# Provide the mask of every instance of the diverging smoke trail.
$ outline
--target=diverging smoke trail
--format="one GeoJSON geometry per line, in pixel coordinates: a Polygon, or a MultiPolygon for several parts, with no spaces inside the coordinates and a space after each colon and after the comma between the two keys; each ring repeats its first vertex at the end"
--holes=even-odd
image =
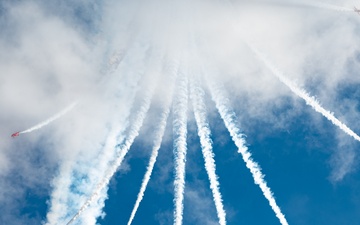
{"type": "Polygon", "coordinates": [[[264,56],[265,55],[250,45],[248,44],[257,57],[258,58],[273,72],[273,74],[295,94],[301,98],[305,100],[306,104],[310,105],[313,109],[321,114],[335,125],[337,126],[347,134],[355,139],[355,140],[360,141],[360,137],[353,131],[343,123],[334,116],[333,112],[324,109],[316,98],[308,94],[308,92],[303,89],[299,88],[296,84],[291,81],[284,76],[281,71],[280,71],[264,56]]]}
{"type": "Polygon", "coordinates": [[[237,123],[236,115],[234,111],[230,106],[229,100],[223,92],[224,88],[216,84],[212,81],[208,80],[209,85],[212,98],[214,101],[221,117],[233,140],[235,144],[238,148],[238,152],[241,153],[242,157],[245,162],[247,167],[252,174],[255,183],[259,186],[265,197],[268,200],[271,207],[275,213],[279,220],[282,225],[289,225],[284,215],[279,207],[276,202],[272,192],[264,179],[264,175],[262,174],[260,166],[252,159],[251,154],[246,146],[246,142],[244,136],[236,125],[237,123]]]}
{"type": "Polygon", "coordinates": [[[174,143],[174,166],[175,170],[174,187],[174,225],[181,225],[183,217],[183,205],[185,182],[185,168],[187,148],[187,116],[188,94],[188,79],[185,74],[179,74],[178,90],[178,94],[173,105],[174,121],[173,120],[174,143]]]}
{"type": "Polygon", "coordinates": [[[75,107],[78,103],[76,102],[74,102],[58,113],[56,114],[44,121],[26,130],[19,132],[19,134],[28,133],[41,128],[58,119],[63,116],[75,107]]]}
{"type": "Polygon", "coordinates": [[[171,104],[173,95],[175,82],[177,73],[177,68],[173,68],[175,69],[170,76],[170,80],[171,84],[163,104],[163,110],[160,116],[160,121],[157,129],[155,134],[154,145],[151,154],[148,166],[147,165],[147,170],[144,176],[138,196],[128,222],[127,224],[130,225],[134,218],[140,204],[142,200],[149,181],[151,177],[153,169],[157,159],[158,154],[166,128],[166,124],[170,111],[171,104]]]}
{"type": "Polygon", "coordinates": [[[218,216],[220,225],[226,225],[226,213],[222,201],[222,197],[219,189],[219,185],[218,178],[216,174],[216,167],[214,158],[214,154],[212,150],[211,132],[207,121],[206,108],[204,101],[204,92],[195,79],[196,78],[192,78],[190,84],[190,94],[192,102],[195,118],[197,124],[198,130],[198,136],[199,134],[202,149],[202,153],[204,158],[205,164],[205,168],[207,172],[209,179],[214,201],[218,216]]]}
{"type": "Polygon", "coordinates": [[[155,137],[154,144],[147,169],[142,182],[141,187],[139,192],[133,209],[131,213],[131,215],[127,224],[130,225],[132,222],[134,218],[138,208],[142,200],[149,181],[151,177],[153,169],[157,159],[158,153],[159,150],[161,145],[166,126],[166,122],[170,111],[170,107],[169,107],[163,111],[161,115],[161,119],[158,130],[156,132],[155,137]]]}
{"type": "Polygon", "coordinates": [[[151,100],[155,86],[153,81],[148,88],[142,100],[141,107],[136,113],[134,117],[135,121],[132,122],[130,126],[129,131],[125,140],[122,144],[117,146],[119,149],[117,152],[115,161],[113,163],[107,171],[105,175],[97,185],[94,192],[92,194],[67,224],[68,225],[75,221],[90,204],[97,199],[101,192],[103,188],[107,186],[111,178],[115,173],[120,166],[124,158],[128,152],[131,146],[135,139],[138,135],[151,104],[151,100]]]}

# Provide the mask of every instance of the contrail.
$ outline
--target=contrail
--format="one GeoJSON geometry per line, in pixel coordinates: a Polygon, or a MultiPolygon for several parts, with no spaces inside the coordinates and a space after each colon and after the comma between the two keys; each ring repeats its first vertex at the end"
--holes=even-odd
{"type": "Polygon", "coordinates": [[[335,125],[337,126],[347,134],[355,139],[355,140],[360,141],[360,137],[353,131],[343,123],[334,116],[334,113],[323,108],[317,99],[313,96],[309,95],[309,93],[305,90],[300,88],[294,83],[285,77],[280,70],[277,69],[264,55],[264,54],[259,51],[255,48],[249,44],[248,45],[250,48],[255,54],[273,73],[273,74],[295,94],[299,97],[305,100],[306,104],[311,106],[313,109],[321,114],[335,125]]]}
{"type": "Polygon", "coordinates": [[[190,84],[190,90],[192,102],[195,118],[197,124],[198,130],[198,136],[199,134],[202,149],[202,153],[205,161],[205,166],[209,179],[210,183],[210,187],[212,191],[215,204],[220,225],[226,225],[226,213],[222,201],[222,197],[219,189],[219,185],[218,178],[216,174],[216,167],[214,158],[214,154],[212,150],[211,132],[208,123],[206,119],[206,107],[204,101],[204,92],[201,88],[196,81],[195,82],[193,77],[190,84]]]}
{"type": "Polygon", "coordinates": [[[228,99],[223,92],[224,88],[209,81],[209,85],[212,98],[214,101],[221,117],[233,140],[235,144],[238,148],[238,152],[242,155],[247,167],[252,174],[255,183],[259,186],[265,197],[268,200],[271,207],[275,213],[279,220],[282,225],[289,225],[276,202],[272,192],[264,179],[264,175],[262,174],[260,166],[251,158],[251,154],[246,146],[246,142],[243,135],[236,125],[237,123],[236,115],[234,111],[231,107],[228,99]]]}
{"type": "Polygon", "coordinates": [[[82,206],[78,211],[70,220],[67,224],[68,225],[75,221],[82,213],[99,195],[102,189],[107,186],[111,178],[117,170],[121,165],[123,160],[130,148],[135,139],[138,135],[151,104],[151,100],[155,86],[152,81],[152,83],[144,95],[140,109],[136,113],[134,118],[136,118],[131,125],[127,137],[124,142],[120,145],[118,145],[119,149],[115,161],[105,174],[105,175],[102,179],[97,185],[93,193],[82,206]]]}
{"type": "Polygon", "coordinates": [[[173,105],[174,119],[173,123],[174,141],[174,166],[175,170],[174,187],[174,225],[181,225],[183,217],[183,205],[185,182],[185,164],[186,160],[187,144],[186,140],[187,136],[187,116],[188,94],[188,79],[185,74],[181,74],[180,80],[178,83],[178,96],[173,105]]]}
{"type": "Polygon", "coordinates": [[[44,121],[26,130],[19,132],[19,134],[27,133],[31,132],[35,130],[37,130],[45,126],[54,121],[63,116],[71,110],[79,103],[76,102],[74,102],[68,106],[64,109],[58,113],[44,121]]]}
{"type": "Polygon", "coordinates": [[[171,87],[169,88],[169,92],[171,92],[166,95],[167,96],[165,101],[163,104],[163,111],[160,116],[160,122],[158,126],[158,130],[156,132],[155,137],[154,144],[147,169],[142,182],[141,187],[136,200],[135,204],[128,222],[127,225],[131,224],[134,218],[140,204],[142,200],[149,181],[151,177],[153,169],[157,159],[158,154],[166,128],[166,123],[170,112],[170,108],[172,100],[174,89],[175,82],[177,73],[177,68],[173,68],[175,69],[171,75],[171,87]]]}

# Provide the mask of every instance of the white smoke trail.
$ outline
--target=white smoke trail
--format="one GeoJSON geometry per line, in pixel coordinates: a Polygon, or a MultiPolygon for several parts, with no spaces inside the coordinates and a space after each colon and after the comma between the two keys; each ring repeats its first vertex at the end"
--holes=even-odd
{"type": "Polygon", "coordinates": [[[35,130],[37,130],[41,128],[58,119],[63,116],[75,107],[78,103],[76,102],[74,102],[58,113],[44,121],[26,130],[19,132],[19,134],[22,134],[31,132],[35,130]]]}
{"type": "MultiPolygon", "coordinates": [[[[143,78],[149,64],[147,54],[150,49],[149,45],[139,44],[145,42],[137,39],[133,48],[129,49],[129,53],[124,58],[123,62],[117,70],[116,73],[101,80],[99,87],[107,87],[102,92],[102,97],[105,103],[102,110],[107,111],[110,113],[117,112],[118,116],[113,115],[108,117],[103,125],[97,128],[103,129],[99,132],[110,132],[106,139],[105,146],[103,147],[104,138],[98,137],[95,139],[91,146],[87,146],[90,156],[80,155],[86,150],[82,148],[80,154],[73,155],[78,160],[67,160],[60,163],[59,174],[53,181],[54,190],[51,195],[50,202],[50,208],[47,214],[46,225],[66,224],[72,217],[83,205],[82,205],[92,193],[96,186],[101,180],[116,157],[115,146],[123,140],[127,121],[131,112],[131,108],[134,104],[136,94],[141,86],[139,85],[141,78],[143,78]],[[109,101],[113,104],[108,105],[109,101]],[[134,71],[134,64],[136,68],[134,71]]],[[[96,218],[102,214],[102,210],[107,194],[105,187],[98,195],[98,196],[91,206],[78,222],[80,224],[96,224],[96,218]]]]}
{"type": "Polygon", "coordinates": [[[124,158],[128,152],[131,146],[135,139],[138,135],[151,104],[151,100],[155,87],[154,81],[149,85],[149,87],[144,95],[140,109],[136,113],[134,118],[137,118],[131,124],[128,134],[124,142],[119,147],[115,161],[107,171],[105,175],[97,185],[93,193],[81,207],[75,215],[71,218],[67,224],[68,225],[75,221],[82,213],[94,200],[98,198],[99,195],[103,188],[107,186],[111,178],[117,170],[121,165],[124,158]]]}
{"type": "Polygon", "coordinates": [[[187,136],[187,116],[188,94],[188,81],[187,77],[183,74],[181,74],[180,80],[178,83],[178,95],[176,100],[173,105],[174,119],[173,123],[174,141],[174,158],[175,162],[174,169],[175,167],[174,190],[174,225],[181,225],[183,217],[183,205],[185,182],[185,164],[186,160],[187,144],[186,140],[187,136]]]}
{"type": "Polygon", "coordinates": [[[204,92],[198,84],[193,78],[190,84],[190,94],[194,111],[195,119],[197,124],[198,130],[198,136],[199,134],[202,149],[202,153],[205,161],[205,168],[207,172],[209,179],[210,183],[210,187],[212,191],[215,204],[220,225],[226,225],[226,213],[222,201],[222,197],[219,189],[219,185],[218,178],[216,174],[216,167],[214,158],[214,154],[212,150],[211,132],[208,123],[206,119],[206,107],[204,101],[204,92]]]}
{"type": "Polygon", "coordinates": [[[116,159],[112,166],[109,168],[105,175],[95,188],[95,190],[93,193],[81,207],[77,213],[73,216],[67,224],[68,225],[75,221],[82,213],[99,195],[103,188],[105,188],[108,184],[111,178],[115,173],[118,167],[120,167],[122,162],[124,158],[131,146],[134,140],[138,135],[144,119],[146,115],[148,109],[147,104],[150,106],[150,99],[146,98],[149,102],[144,101],[145,104],[141,107],[140,111],[137,113],[138,119],[131,128],[131,132],[130,130],[129,135],[126,139],[125,142],[121,147],[116,159]]]}
{"type": "MultiPolygon", "coordinates": [[[[69,213],[79,209],[79,200],[82,199],[83,191],[78,192],[79,189],[90,189],[84,187],[93,187],[100,180],[109,164],[114,157],[114,149],[119,140],[119,136],[123,133],[125,119],[120,118],[116,125],[112,126],[110,133],[107,136],[104,147],[99,150],[99,154],[100,158],[89,160],[91,161],[80,161],[73,165],[68,165],[70,162],[61,165],[60,174],[54,181],[54,190],[51,197],[51,206],[47,215],[47,220],[46,225],[65,224],[69,217],[69,213]],[[79,169],[84,172],[80,172],[83,176],[87,176],[88,174],[92,174],[92,178],[89,175],[89,179],[79,182],[74,176],[74,172],[79,169]],[[94,163],[98,164],[96,168],[92,167],[94,163]],[[75,186],[75,191],[70,187],[75,186]]],[[[101,214],[100,210],[103,206],[106,196],[106,191],[104,191],[99,194],[99,200],[96,205],[98,212],[91,211],[93,213],[86,218],[87,222],[84,224],[96,224],[89,222],[95,220],[97,216],[101,214]]],[[[130,93],[126,96],[128,97],[129,105],[133,105],[135,93],[136,91],[126,86],[137,86],[139,78],[134,76],[131,82],[124,84],[123,89],[130,93]]],[[[124,118],[128,118],[129,109],[123,114],[124,118]]],[[[73,222],[80,214],[72,219],[69,224],[73,222]]],[[[84,193],[92,193],[87,191],[84,193]]],[[[117,101],[121,101],[118,98],[117,101]]]]}
{"type": "Polygon", "coordinates": [[[296,84],[291,81],[284,76],[281,71],[278,70],[264,55],[264,54],[259,51],[255,48],[248,44],[252,50],[256,55],[273,73],[273,74],[295,94],[299,97],[305,100],[306,104],[310,105],[313,109],[321,114],[335,125],[337,126],[347,134],[355,139],[355,140],[360,141],[360,137],[353,131],[343,123],[334,116],[333,112],[327,110],[322,107],[318,100],[314,97],[309,95],[308,92],[303,89],[299,88],[296,84]]]}
{"type": "Polygon", "coordinates": [[[158,130],[155,136],[154,144],[148,166],[142,182],[140,190],[138,194],[136,202],[133,209],[129,220],[127,224],[130,225],[132,222],[134,218],[141,201],[142,201],[147,185],[150,179],[153,169],[157,159],[158,153],[159,150],[161,145],[166,126],[166,122],[170,111],[170,107],[168,107],[161,115],[161,119],[158,130]]]}
{"type": "Polygon", "coordinates": [[[172,100],[174,90],[174,86],[177,73],[177,68],[174,69],[176,70],[172,72],[171,77],[172,78],[171,83],[172,84],[167,95],[165,96],[167,96],[163,105],[163,111],[160,116],[160,122],[158,128],[155,135],[154,144],[147,169],[142,182],[141,187],[136,200],[134,207],[132,211],[128,222],[127,225],[131,224],[134,218],[140,204],[142,200],[149,181],[151,177],[153,169],[157,159],[158,154],[166,128],[166,124],[170,111],[170,107],[172,100]]]}
{"type": "Polygon", "coordinates": [[[264,175],[262,174],[260,166],[251,158],[251,154],[246,146],[246,142],[244,136],[241,132],[237,127],[236,114],[230,106],[229,101],[225,94],[223,92],[223,88],[209,80],[209,85],[212,98],[214,101],[221,117],[233,140],[235,144],[238,148],[238,152],[241,153],[242,157],[245,162],[247,167],[252,174],[255,183],[258,184],[266,199],[268,200],[271,207],[275,213],[279,220],[282,225],[288,225],[284,215],[279,207],[276,202],[272,192],[264,179],[264,175]]]}

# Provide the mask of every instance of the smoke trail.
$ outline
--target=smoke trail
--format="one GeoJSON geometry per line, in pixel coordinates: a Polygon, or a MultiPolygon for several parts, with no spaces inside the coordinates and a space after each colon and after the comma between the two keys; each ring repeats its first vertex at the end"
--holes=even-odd
{"type": "MultiPolygon", "coordinates": [[[[124,58],[124,62],[120,65],[115,74],[101,79],[99,87],[107,87],[102,90],[102,97],[105,103],[102,110],[109,113],[116,112],[117,116],[110,114],[99,128],[102,129],[99,134],[111,132],[105,138],[105,146],[103,146],[104,138],[98,137],[89,141],[93,144],[88,147],[88,142],[83,145],[90,154],[81,155],[86,149],[82,149],[79,153],[76,161],[63,161],[59,169],[59,175],[53,181],[54,190],[51,195],[51,206],[47,214],[47,219],[46,224],[50,225],[61,224],[66,224],[69,220],[83,205],[83,204],[93,192],[105,174],[113,164],[117,155],[115,150],[116,143],[120,143],[126,136],[124,131],[128,129],[126,124],[129,118],[130,113],[138,111],[131,108],[134,105],[136,93],[140,90],[140,82],[149,67],[149,59],[148,54],[153,52],[150,45],[140,44],[145,42],[137,38],[136,42],[129,52],[124,58]],[[106,104],[112,102],[111,106],[106,104]]],[[[95,224],[97,217],[101,215],[101,211],[104,206],[104,202],[107,195],[107,191],[104,187],[95,200],[90,207],[78,223],[89,224],[95,224]]]]}
{"type": "Polygon", "coordinates": [[[126,139],[124,144],[121,146],[116,159],[112,166],[109,168],[105,175],[95,188],[95,190],[93,193],[81,207],[77,213],[73,216],[67,224],[68,225],[75,221],[82,213],[99,195],[102,189],[107,186],[111,178],[115,173],[118,167],[120,167],[123,160],[134,140],[138,135],[144,119],[146,115],[151,102],[149,97],[144,97],[144,105],[140,109],[137,115],[138,120],[132,125],[129,135],[126,139]]]}
{"type": "Polygon", "coordinates": [[[296,84],[291,81],[284,76],[281,71],[280,71],[259,51],[253,47],[249,44],[248,45],[255,54],[273,73],[273,74],[295,94],[299,97],[305,100],[306,104],[311,106],[313,109],[321,114],[335,125],[337,126],[347,134],[355,139],[355,140],[360,141],[360,137],[353,131],[343,123],[334,116],[333,112],[327,110],[322,107],[318,100],[314,97],[309,95],[308,92],[303,89],[299,88],[296,84]]]}
{"type": "Polygon", "coordinates": [[[78,103],[76,102],[74,102],[58,113],[44,121],[26,130],[19,132],[19,134],[27,133],[31,132],[35,130],[37,130],[47,125],[57,119],[61,117],[67,113],[75,107],[78,103]]]}
{"type": "Polygon", "coordinates": [[[151,99],[154,91],[155,85],[153,81],[145,92],[140,109],[136,113],[134,118],[136,118],[131,125],[126,139],[122,144],[117,146],[119,149],[117,152],[116,158],[112,166],[106,171],[105,175],[97,185],[93,193],[81,207],[78,211],[70,220],[67,224],[68,225],[75,221],[82,213],[94,200],[98,198],[99,195],[103,188],[107,186],[111,178],[115,173],[118,168],[120,167],[123,160],[130,148],[135,139],[138,135],[151,104],[151,99]]]}
{"type": "Polygon", "coordinates": [[[172,100],[174,88],[175,81],[177,73],[177,68],[174,69],[176,70],[172,72],[171,77],[171,84],[172,84],[168,93],[165,101],[163,105],[163,111],[160,116],[160,122],[157,130],[155,136],[154,144],[147,169],[142,182],[141,187],[136,200],[135,204],[128,222],[127,225],[131,224],[134,218],[138,208],[142,200],[149,181],[151,177],[153,169],[157,159],[158,154],[166,128],[166,124],[170,111],[170,107],[172,100]]]}
{"type": "Polygon", "coordinates": [[[148,183],[150,179],[153,169],[157,159],[158,153],[159,150],[161,145],[166,126],[166,122],[170,111],[170,107],[169,107],[161,114],[161,118],[160,125],[157,132],[155,136],[154,144],[148,166],[142,182],[140,190],[138,194],[136,202],[133,209],[129,220],[127,224],[130,225],[132,222],[142,199],[148,183]]]}
{"type": "Polygon", "coordinates": [[[188,94],[188,82],[187,77],[182,73],[178,85],[179,89],[177,98],[173,105],[174,119],[173,123],[174,141],[175,178],[174,179],[174,225],[181,225],[183,216],[183,205],[185,182],[185,167],[187,147],[186,139],[187,137],[187,116],[188,94]]]}
{"type": "Polygon", "coordinates": [[[271,207],[275,213],[279,220],[282,225],[289,225],[276,202],[272,192],[264,179],[264,175],[262,174],[260,166],[251,158],[251,154],[246,146],[246,142],[244,136],[241,132],[236,126],[237,123],[236,118],[236,114],[230,106],[229,101],[223,92],[224,88],[214,83],[209,81],[209,85],[212,98],[214,101],[221,117],[233,140],[235,144],[238,148],[238,152],[241,153],[242,157],[245,162],[247,167],[252,174],[255,183],[258,184],[266,199],[268,200],[271,207]]]}
{"type": "Polygon", "coordinates": [[[212,150],[211,132],[208,123],[206,119],[206,107],[204,101],[204,92],[198,84],[193,78],[190,84],[190,91],[195,118],[197,124],[198,130],[198,136],[199,134],[202,149],[202,153],[205,161],[205,166],[209,179],[210,183],[210,187],[212,191],[215,204],[220,225],[226,225],[226,213],[222,201],[222,197],[219,189],[219,185],[218,178],[216,174],[216,167],[214,158],[214,154],[212,150]]]}

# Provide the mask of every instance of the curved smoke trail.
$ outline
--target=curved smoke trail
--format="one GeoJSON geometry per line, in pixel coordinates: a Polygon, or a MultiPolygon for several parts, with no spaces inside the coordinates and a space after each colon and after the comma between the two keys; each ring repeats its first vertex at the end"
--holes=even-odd
{"type": "Polygon", "coordinates": [[[174,141],[175,178],[174,179],[174,225],[181,225],[183,217],[183,205],[185,182],[185,164],[186,160],[187,144],[186,140],[187,136],[187,116],[188,94],[188,79],[185,74],[181,74],[180,80],[178,84],[179,89],[177,98],[173,105],[174,119],[173,123],[174,141]]]}
{"type": "Polygon", "coordinates": [[[311,106],[313,109],[321,114],[335,125],[337,126],[347,134],[355,139],[355,140],[360,141],[360,137],[353,131],[343,123],[334,116],[333,112],[327,110],[322,107],[318,100],[314,97],[309,95],[308,92],[303,89],[300,88],[294,83],[285,77],[280,70],[277,69],[260,51],[248,44],[250,48],[255,54],[272,72],[272,73],[296,95],[304,100],[305,100],[306,104],[311,106]]]}
{"type": "Polygon", "coordinates": [[[222,197],[220,191],[218,178],[216,174],[216,167],[214,158],[214,154],[212,150],[211,132],[208,123],[206,119],[206,107],[204,101],[204,92],[195,80],[196,79],[192,77],[190,85],[190,96],[191,96],[194,113],[198,129],[198,136],[199,134],[202,149],[202,153],[205,161],[205,168],[207,172],[209,179],[210,183],[210,187],[212,191],[213,197],[215,204],[220,225],[226,225],[226,213],[222,201],[222,197]]]}
{"type": "Polygon", "coordinates": [[[166,123],[170,112],[170,108],[173,96],[174,89],[176,77],[177,75],[177,68],[173,68],[176,70],[172,71],[171,77],[172,79],[170,88],[166,98],[163,104],[163,111],[160,116],[160,122],[157,130],[155,136],[154,144],[147,169],[142,182],[140,190],[138,194],[137,199],[134,206],[127,224],[130,225],[132,222],[134,218],[140,204],[142,200],[149,181],[151,177],[153,169],[157,159],[159,149],[160,149],[162,141],[165,131],[166,127],[166,123]]]}
{"type": "Polygon", "coordinates": [[[18,133],[21,134],[28,133],[41,128],[58,119],[63,116],[74,108],[78,103],[79,102],[74,102],[68,106],[64,109],[58,113],[54,115],[46,120],[28,129],[20,132],[18,133]]]}
{"type": "Polygon", "coordinates": [[[235,144],[238,148],[238,152],[241,153],[242,157],[245,162],[247,167],[252,174],[255,183],[259,186],[265,197],[268,200],[271,207],[275,213],[279,220],[282,225],[288,225],[286,218],[277,204],[271,190],[264,179],[264,175],[262,174],[260,166],[251,158],[251,154],[246,146],[246,142],[243,135],[237,126],[236,115],[232,108],[230,107],[229,100],[223,92],[224,88],[208,80],[209,85],[212,98],[215,103],[220,115],[223,120],[225,125],[229,132],[235,144]]]}

